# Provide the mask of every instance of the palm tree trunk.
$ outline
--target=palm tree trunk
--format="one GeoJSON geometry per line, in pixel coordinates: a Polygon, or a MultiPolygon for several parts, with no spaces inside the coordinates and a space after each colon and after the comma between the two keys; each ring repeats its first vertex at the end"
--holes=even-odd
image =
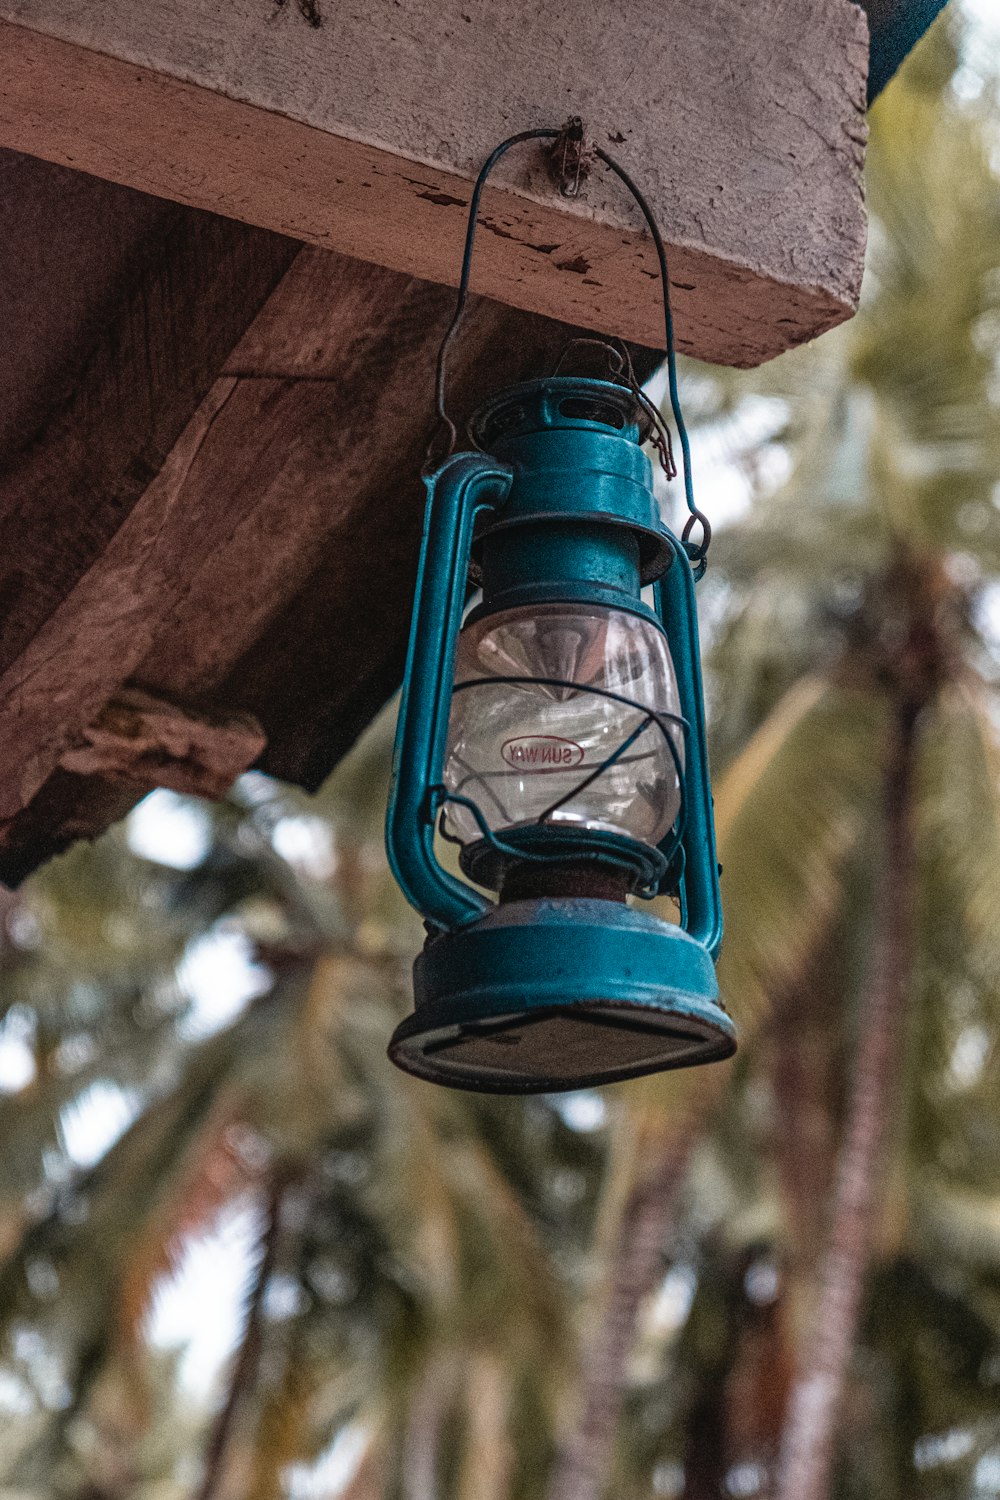
{"type": "Polygon", "coordinates": [[[633,1345],[639,1308],[662,1274],[664,1247],[679,1189],[683,1182],[690,1152],[699,1132],[702,1114],[701,1107],[679,1128],[674,1128],[664,1142],[662,1128],[644,1146],[649,1168],[640,1174],[624,1206],[610,1255],[610,1280],[604,1310],[585,1357],[579,1420],[560,1450],[548,1492],[548,1500],[602,1500],[610,1474],[616,1436],[624,1395],[626,1362],[633,1345]]]}
{"type": "Polygon", "coordinates": [[[867,983],[868,1005],[850,1093],[843,1142],[838,1153],[831,1228],[821,1267],[819,1295],[814,1322],[792,1389],[779,1456],[776,1494],[779,1500],[827,1500],[830,1489],[837,1425],[855,1340],[871,1245],[872,1218],[877,1207],[880,1167],[888,1126],[895,1108],[897,1067],[910,974],[914,864],[911,816],[916,707],[906,701],[898,707],[886,769],[883,797],[884,850],[867,983]]]}
{"type": "Polygon", "coordinates": [[[256,1381],[263,1339],[263,1313],[265,1296],[275,1268],[281,1227],[281,1214],[289,1177],[276,1173],[269,1188],[266,1220],[262,1238],[262,1253],[250,1295],[246,1322],[241,1343],[235,1358],[226,1397],[211,1432],[204,1457],[202,1478],[193,1500],[214,1500],[223,1482],[229,1446],[238,1416],[256,1381]]]}
{"type": "Polygon", "coordinates": [[[459,1372],[455,1350],[447,1349],[431,1354],[410,1400],[403,1442],[401,1488],[402,1500],[439,1500],[442,1434],[455,1395],[459,1372]]]}
{"type": "Polygon", "coordinates": [[[487,1349],[471,1353],[464,1376],[466,1419],[465,1447],[456,1488],[457,1500],[509,1500],[513,1452],[508,1427],[510,1411],[510,1381],[502,1358],[487,1349]]]}

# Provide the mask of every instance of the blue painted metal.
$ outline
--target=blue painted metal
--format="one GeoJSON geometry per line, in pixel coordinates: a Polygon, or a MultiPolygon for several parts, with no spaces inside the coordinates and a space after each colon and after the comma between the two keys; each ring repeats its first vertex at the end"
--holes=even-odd
{"type": "Polygon", "coordinates": [[[909,53],[944,7],[946,0],[867,0],[870,32],[870,58],[867,101],[872,102],[884,88],[909,53]]]}
{"type": "Polygon", "coordinates": [[[417,1010],[395,1033],[389,1054],[403,1068],[447,1084],[507,1092],[576,1087],[727,1056],[735,1046],[733,1027],[720,1004],[714,970],[723,931],[705,739],[693,574],[683,543],[662,527],[629,391],[609,382],[559,376],[504,392],[477,415],[472,432],[490,453],[455,455],[428,482],[428,504],[387,821],[389,862],[405,894],[430,923],[431,936],[415,967],[417,1010]],[[542,825],[532,829],[531,860],[544,845],[552,858],[647,865],[682,902],[680,927],[615,902],[590,898],[515,900],[497,906],[440,867],[434,851],[457,641],[470,563],[483,585],[482,614],[530,601],[598,602],[656,619],[667,635],[677,673],[681,712],[687,724],[682,840],[667,838],[657,851],[622,835],[594,835],[542,825]],[[641,600],[642,585],[655,581],[655,613],[641,600]]]}
{"type": "Polygon", "coordinates": [[[444,758],[457,639],[467,588],[468,561],[475,519],[482,510],[504,503],[512,483],[512,470],[486,455],[455,454],[427,481],[428,497],[404,683],[401,698],[387,818],[386,841],[390,867],[407,900],[438,928],[454,928],[476,919],[490,909],[489,901],[443,870],[433,851],[436,807],[433,789],[439,786],[444,758]]]}
{"type": "Polygon", "coordinates": [[[718,958],[723,938],[723,921],[710,780],[707,756],[702,679],[693,573],[683,545],[668,532],[675,558],[667,574],[654,585],[657,610],[669,642],[677,676],[682,715],[689,725],[685,774],[684,874],[682,887],[685,929],[708,950],[714,962],[718,958]]]}
{"type": "Polygon", "coordinates": [[[639,442],[639,428],[631,417],[635,401],[627,389],[608,381],[579,377],[550,377],[514,387],[493,398],[473,419],[472,430],[477,444],[516,469],[517,481],[502,512],[477,534],[473,560],[481,568],[486,610],[509,608],[506,592],[524,581],[524,559],[530,563],[538,546],[546,548],[535,569],[535,578],[547,581],[593,580],[616,586],[630,598],[638,598],[639,585],[654,581],[670,561],[652,483],[652,467],[639,442]],[[614,577],[605,576],[606,550],[617,543],[622,549],[614,577]],[[595,554],[587,567],[587,540],[591,538],[595,554]]]}
{"type": "Polygon", "coordinates": [[[399,1066],[429,1080],[485,1092],[549,1092],[609,1083],[659,1070],[719,1060],[736,1050],[735,1029],[720,1004],[713,962],[703,946],[679,928],[616,902],[578,899],[513,902],[497,908],[474,925],[430,941],[414,967],[416,1011],[396,1029],[388,1054],[399,1066]]]}

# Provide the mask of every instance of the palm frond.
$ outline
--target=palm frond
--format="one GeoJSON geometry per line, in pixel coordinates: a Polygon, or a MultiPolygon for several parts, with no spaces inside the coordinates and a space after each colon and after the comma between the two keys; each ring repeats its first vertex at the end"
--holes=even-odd
{"type": "Polygon", "coordinates": [[[955,1187],[942,1178],[927,1176],[914,1199],[915,1233],[930,1257],[992,1272],[1000,1261],[1000,1196],[955,1187]]]}
{"type": "Polygon", "coordinates": [[[917,810],[920,835],[930,855],[946,870],[949,882],[958,894],[958,913],[952,902],[952,916],[960,914],[968,941],[978,946],[982,971],[1000,977],[1000,927],[996,918],[1000,899],[1000,746],[985,695],[971,680],[953,686],[938,698],[923,736],[917,810]]]}
{"type": "Polygon", "coordinates": [[[791,691],[716,786],[716,816],[728,929],[720,967],[720,981],[729,1006],[746,1034],[768,1017],[775,996],[803,971],[843,898],[848,861],[874,808],[883,756],[884,718],[878,701],[869,694],[817,677],[804,680],[791,691]]]}

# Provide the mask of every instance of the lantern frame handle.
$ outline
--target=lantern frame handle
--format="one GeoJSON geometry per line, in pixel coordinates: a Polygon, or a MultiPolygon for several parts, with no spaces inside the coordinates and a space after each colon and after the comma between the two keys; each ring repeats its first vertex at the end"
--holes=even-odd
{"type": "Polygon", "coordinates": [[[654,607],[669,642],[678,682],[681,710],[690,727],[684,777],[685,817],[682,841],[684,864],[680,886],[682,897],[682,927],[709,951],[714,963],[720,954],[723,935],[723,919],[708,760],[695,591],[695,575],[686,545],[664,526],[663,531],[674,553],[672,564],[654,585],[654,607]]]}
{"type": "Polygon", "coordinates": [[[468,588],[468,568],[475,522],[480,511],[500,507],[507,499],[514,476],[512,468],[484,453],[455,453],[425,479],[428,494],[403,690],[400,703],[386,826],[386,843],[390,867],[407,900],[434,926],[448,931],[475,921],[493,907],[491,901],[443,869],[434,851],[437,810],[444,791],[442,780],[458,635],[468,588]]]}

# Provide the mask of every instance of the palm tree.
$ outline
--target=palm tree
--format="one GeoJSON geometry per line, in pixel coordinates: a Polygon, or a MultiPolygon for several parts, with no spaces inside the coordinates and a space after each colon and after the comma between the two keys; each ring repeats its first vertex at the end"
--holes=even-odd
{"type": "MultiPolygon", "coordinates": [[[[952,95],[956,42],[939,27],[876,111],[869,157],[873,246],[862,309],[853,324],[751,376],[716,382],[720,420],[752,391],[781,404],[792,473],[778,493],[760,495],[745,521],[718,534],[709,604],[714,640],[709,688],[717,753],[724,763],[716,798],[729,932],[719,975],[747,1033],[773,1017],[759,1050],[771,1060],[779,1026],[805,1029],[827,995],[815,972],[833,944],[852,944],[858,1011],[840,1009],[836,1046],[849,1016],[856,1050],[843,1107],[827,1239],[814,1308],[805,1320],[780,1453],[762,1452],[761,1471],[778,1466],[780,1500],[819,1500],[829,1494],[835,1437],[879,1219],[899,1170],[886,1177],[889,1138],[905,1149],[905,1064],[923,1022],[923,970],[938,926],[946,919],[974,947],[988,1005],[1000,1001],[994,918],[1000,863],[1000,790],[990,715],[991,667],[974,622],[1000,565],[1000,515],[993,501],[1000,466],[994,385],[1000,197],[990,162],[992,98],[973,106],[952,95]]],[[[613,1463],[612,1441],[638,1316],[659,1277],[677,1192],[679,1131],[674,1111],[659,1164],[623,1202],[604,1306],[585,1361],[584,1395],[551,1491],[552,1500],[601,1500],[613,1463]],[[644,1188],[658,1180],[655,1208],[644,1188]]],[[[785,1188],[794,1187],[797,1132],[776,1152],[785,1188]]],[[[812,1184],[814,1226],[827,1184],[812,1184]]],[[[802,1215],[802,1188],[788,1206],[802,1215]]],[[[917,1205],[905,1214],[915,1234],[917,1205]]],[[[796,1041],[785,1037],[785,1065],[796,1041]]]]}

